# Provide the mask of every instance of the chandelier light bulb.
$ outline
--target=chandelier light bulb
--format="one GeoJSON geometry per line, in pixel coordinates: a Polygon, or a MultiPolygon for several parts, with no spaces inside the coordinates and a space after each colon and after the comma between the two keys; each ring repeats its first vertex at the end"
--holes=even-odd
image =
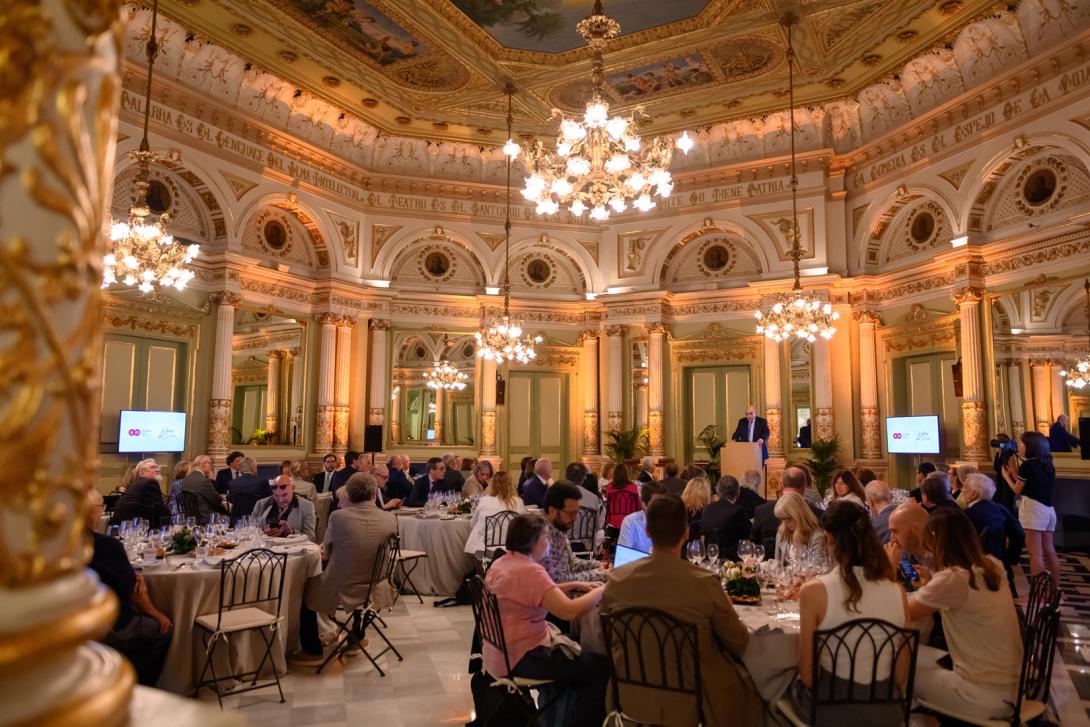
{"type": "Polygon", "coordinates": [[[604,221],[609,219],[609,214],[604,206],[598,205],[593,208],[590,213],[590,218],[599,221],[604,221]]]}
{"type": "Polygon", "coordinates": [[[568,196],[572,190],[572,184],[565,178],[559,178],[554,180],[550,188],[551,193],[560,197],[568,196]]]}
{"type": "Polygon", "coordinates": [[[572,147],[571,143],[566,142],[562,142],[557,144],[557,155],[560,157],[567,157],[571,153],[572,147]]]}
{"type": "Polygon", "coordinates": [[[621,139],[628,127],[628,123],[623,117],[611,117],[605,127],[607,132],[612,140],[616,141],[621,139]]]}
{"type": "Polygon", "coordinates": [[[511,159],[515,158],[520,154],[521,150],[520,146],[511,139],[509,138],[503,146],[503,151],[506,156],[511,159]]]}
{"type": "Polygon", "coordinates": [[[626,205],[624,199],[620,197],[613,197],[609,203],[613,210],[618,213],[624,212],[626,205]]]}
{"type": "Polygon", "coordinates": [[[580,177],[588,175],[591,170],[591,165],[589,161],[582,157],[576,156],[568,159],[566,165],[567,175],[575,177],[580,177]]]}
{"type": "Polygon", "coordinates": [[[593,102],[586,107],[584,118],[584,122],[586,126],[592,129],[600,128],[606,125],[608,118],[609,106],[603,102],[593,102]]]}
{"type": "Polygon", "coordinates": [[[631,167],[631,163],[629,157],[623,154],[615,154],[605,163],[605,169],[612,174],[618,174],[625,171],[631,167]]]}
{"type": "Polygon", "coordinates": [[[676,143],[677,148],[687,155],[694,145],[693,141],[686,131],[678,139],[676,143]]]}
{"type": "Polygon", "coordinates": [[[574,200],[568,210],[573,214],[577,216],[582,216],[586,211],[586,206],[580,199],[574,200]]]}
{"type": "Polygon", "coordinates": [[[638,198],[634,203],[635,207],[642,212],[646,212],[649,211],[656,206],[649,195],[645,193],[638,198]]]}

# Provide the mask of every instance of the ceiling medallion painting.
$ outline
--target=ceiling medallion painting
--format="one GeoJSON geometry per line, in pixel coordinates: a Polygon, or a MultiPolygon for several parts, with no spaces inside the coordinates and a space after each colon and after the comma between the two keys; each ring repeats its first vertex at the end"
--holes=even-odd
{"type": "Polygon", "coordinates": [[[668,91],[685,90],[701,86],[711,82],[715,79],[700,53],[691,54],[607,75],[605,80],[617,93],[623,101],[633,101],[642,99],[668,91]]]}
{"type": "Polygon", "coordinates": [[[289,0],[290,4],[326,28],[334,31],[354,49],[363,53],[377,63],[384,66],[429,54],[431,51],[429,47],[377,9],[371,3],[364,0],[289,0]]]}

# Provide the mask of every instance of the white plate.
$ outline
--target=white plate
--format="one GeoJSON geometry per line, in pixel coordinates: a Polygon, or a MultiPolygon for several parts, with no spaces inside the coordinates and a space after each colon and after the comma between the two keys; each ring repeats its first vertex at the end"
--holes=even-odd
{"type": "Polygon", "coordinates": [[[285,537],[271,537],[268,539],[271,544],[276,545],[287,545],[296,544],[309,541],[306,535],[302,533],[295,533],[285,537]]]}

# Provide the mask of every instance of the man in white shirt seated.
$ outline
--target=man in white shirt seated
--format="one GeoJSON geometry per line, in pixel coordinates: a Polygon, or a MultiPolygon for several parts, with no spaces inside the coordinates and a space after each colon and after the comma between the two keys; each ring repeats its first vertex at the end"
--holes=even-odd
{"type": "Polygon", "coordinates": [[[641,510],[627,515],[622,522],[618,539],[618,545],[638,550],[646,553],[650,553],[652,543],[646,529],[646,511],[651,502],[656,498],[666,494],[664,487],[656,481],[644,483],[640,490],[641,510]]]}

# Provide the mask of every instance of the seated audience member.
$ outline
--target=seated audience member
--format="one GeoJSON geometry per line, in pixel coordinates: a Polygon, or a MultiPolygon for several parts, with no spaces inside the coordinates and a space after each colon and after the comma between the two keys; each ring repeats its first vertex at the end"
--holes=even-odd
{"type": "Polygon", "coordinates": [[[761,485],[761,473],[753,469],[745,471],[740,479],[741,490],[736,503],[740,505],[746,513],[748,518],[753,519],[757,506],[766,502],[765,498],[760,495],[758,491],[761,485]]]}
{"type": "Polygon", "coordinates": [[[958,508],[957,503],[952,499],[949,488],[950,477],[946,473],[935,472],[928,475],[920,486],[921,500],[922,507],[930,513],[939,508],[958,508]]]}
{"type": "Polygon", "coordinates": [[[301,459],[292,463],[289,470],[289,474],[295,487],[295,494],[306,499],[313,504],[317,506],[317,489],[311,477],[310,473],[309,466],[305,459],[301,459]]]}
{"type": "Polygon", "coordinates": [[[465,477],[461,470],[463,462],[463,458],[456,454],[452,453],[447,453],[443,455],[443,460],[445,467],[445,474],[444,479],[446,483],[446,490],[460,495],[465,482],[465,477]]]}
{"type": "Polygon", "coordinates": [[[521,494],[523,501],[528,507],[533,506],[544,509],[545,495],[552,476],[552,463],[546,456],[535,461],[533,475],[524,482],[521,494]]]}
{"type": "Polygon", "coordinates": [[[270,487],[274,484],[276,478],[282,475],[291,476],[292,463],[291,460],[283,460],[280,464],[280,470],[278,475],[268,480],[270,487]]]}
{"type": "Polygon", "coordinates": [[[581,462],[571,462],[566,466],[563,479],[578,486],[581,492],[581,506],[588,507],[598,507],[594,503],[600,503],[600,498],[597,489],[597,478],[589,475],[589,468],[581,462]]]}
{"type": "Polygon", "coordinates": [[[646,509],[655,498],[665,495],[665,490],[660,483],[652,481],[644,484],[640,489],[641,509],[626,516],[622,522],[618,538],[618,545],[635,549],[647,553],[651,551],[651,541],[646,529],[646,509]]]}
{"type": "MultiPolygon", "coordinates": [[[[775,514],[775,501],[771,500],[759,505],[756,509],[752,522],[750,538],[753,542],[763,544],[766,559],[772,559],[775,554],[776,537],[781,523],[775,514]]],[[[803,497],[808,482],[806,471],[799,467],[792,466],[785,469],[781,478],[782,493],[793,492],[803,497]]],[[[806,501],[816,518],[820,518],[822,510],[811,503],[806,501]]]]}
{"type": "Polygon", "coordinates": [[[929,475],[937,471],[937,467],[932,462],[922,462],[916,467],[915,479],[916,487],[909,491],[909,495],[918,503],[922,502],[922,498],[920,489],[925,478],[929,475]]]}
{"type": "Polygon", "coordinates": [[[701,477],[708,478],[707,472],[702,468],[694,463],[689,463],[683,470],[680,478],[687,482],[696,477],[701,477]]]}
{"type": "Polygon", "coordinates": [[[213,513],[227,515],[228,511],[220,495],[216,490],[211,478],[212,472],[211,458],[206,455],[199,455],[193,459],[191,470],[182,482],[181,491],[193,493],[196,498],[198,510],[196,515],[198,525],[206,525],[213,513]]]}
{"type": "Polygon", "coordinates": [[[479,499],[472,515],[471,528],[464,550],[469,555],[479,557],[485,553],[485,530],[487,518],[500,512],[511,511],[521,514],[525,512],[525,506],[515,490],[515,486],[509,473],[501,469],[492,478],[484,493],[479,499]]]}
{"type": "Polygon", "coordinates": [[[666,493],[671,495],[680,496],[684,490],[686,482],[678,476],[679,472],[679,466],[674,462],[669,462],[664,467],[664,477],[660,482],[666,493]]]}
{"type": "Polygon", "coordinates": [[[185,460],[181,460],[175,466],[173,472],[173,479],[167,495],[167,503],[172,515],[179,514],[179,507],[177,504],[177,497],[182,487],[182,481],[189,473],[192,467],[192,462],[185,460]]]}
{"type": "MultiPolygon", "coordinates": [[[[871,674],[875,653],[868,648],[869,641],[853,642],[851,632],[843,635],[856,663],[855,684],[842,684],[850,675],[848,658],[837,659],[834,673],[831,655],[827,651],[815,656],[813,635],[815,631],[832,629],[849,621],[862,618],[880,619],[901,628],[908,624],[908,606],[905,594],[896,582],[893,567],[883,554],[866,513],[854,503],[832,502],[822,518],[822,525],[830,542],[830,553],[836,565],[831,571],[804,584],[800,590],[800,626],[798,680],[790,695],[798,715],[810,715],[814,660],[818,659],[820,682],[824,693],[826,680],[834,682],[839,695],[849,691],[859,698],[869,693],[870,682],[860,682],[871,674]]],[[[851,723],[861,725],[902,725],[905,719],[899,705],[879,704],[875,705],[833,705],[821,708],[822,724],[851,723]]],[[[897,685],[903,685],[908,676],[909,655],[906,649],[895,665],[879,663],[874,670],[876,679],[887,679],[892,667],[897,685]]]]}
{"type": "Polygon", "coordinates": [[[534,467],[538,458],[531,456],[527,456],[522,459],[520,465],[521,469],[519,479],[517,483],[517,487],[520,497],[522,494],[526,480],[534,476],[534,467]]]}
{"type": "Polygon", "coordinates": [[[884,550],[892,566],[897,572],[897,577],[908,590],[918,587],[918,582],[913,582],[907,573],[907,565],[915,566],[920,565],[930,568],[931,559],[923,540],[923,532],[928,516],[927,511],[913,501],[909,501],[895,508],[889,518],[890,539],[884,550]]]}
{"type": "Polygon", "coordinates": [[[103,585],[115,592],[118,602],[118,614],[105,641],[116,648],[132,662],[139,685],[154,687],[161,673],[172,635],[172,624],[169,618],[157,609],[150,599],[143,578],[133,570],[123,544],[116,539],[93,531],[103,513],[103,497],[96,489],[88,493],[86,521],[93,548],[91,561],[87,566],[96,573],[103,585]]]}
{"type": "Polygon", "coordinates": [[[494,475],[493,464],[487,460],[481,459],[472,468],[470,478],[465,481],[462,488],[461,494],[463,498],[473,498],[481,495],[487,490],[489,483],[494,475]]]}
{"type": "Polygon", "coordinates": [[[785,492],[775,503],[774,512],[780,522],[775,541],[775,558],[782,563],[789,557],[792,548],[822,548],[825,544],[825,536],[816,516],[812,512],[803,498],[795,492],[785,492]]]}
{"type": "Polygon", "coordinates": [[[607,505],[607,534],[616,537],[625,516],[617,511],[617,506],[613,501],[619,497],[619,493],[624,492],[630,493],[638,499],[639,491],[638,485],[630,480],[627,468],[621,463],[614,468],[612,481],[606,486],[605,497],[607,505]]]}
{"type": "Polygon", "coordinates": [[[426,472],[414,481],[412,492],[405,504],[409,507],[421,507],[426,504],[430,495],[434,493],[447,492],[446,487],[445,473],[446,467],[442,459],[438,457],[433,457],[427,460],[426,472]]]}
{"type": "Polygon", "coordinates": [[[718,500],[708,505],[701,514],[701,532],[706,543],[717,543],[721,560],[737,560],[737,545],[740,540],[747,539],[750,533],[750,523],[743,509],[731,500],[737,500],[740,485],[735,477],[728,475],[721,477],[717,485],[718,500]]]}
{"type": "Polygon", "coordinates": [[[605,581],[607,574],[596,560],[578,558],[573,554],[567,534],[579,512],[579,488],[562,480],[551,486],[546,494],[544,511],[546,522],[544,536],[549,548],[538,560],[554,582],[562,584],[578,581],[605,581]]]}
{"type": "Polygon", "coordinates": [[[408,457],[397,455],[391,455],[387,461],[388,477],[386,488],[386,499],[391,500],[395,499],[403,501],[409,498],[412,491],[413,483],[408,476],[410,464],[408,457]]]}
{"type": "Polygon", "coordinates": [[[108,524],[117,525],[125,521],[137,518],[148,519],[150,528],[158,528],[164,524],[169,524],[170,512],[164,501],[161,485],[162,480],[160,465],[152,458],[140,460],[134,469],[134,479],[117,501],[108,524]]]}
{"type": "Polygon", "coordinates": [[[257,502],[264,498],[270,497],[272,493],[268,481],[258,478],[256,474],[257,468],[256,460],[248,456],[243,458],[240,468],[242,474],[228,483],[227,499],[231,504],[231,524],[234,525],[242,516],[251,514],[257,502]]]}
{"type": "Polygon", "coordinates": [[[376,483],[376,487],[378,491],[376,499],[377,504],[384,510],[394,510],[402,506],[402,501],[399,499],[387,497],[389,478],[389,471],[386,465],[380,464],[376,464],[372,466],[370,474],[376,483]]]}
{"type": "Polygon", "coordinates": [[[1054,423],[1050,425],[1048,439],[1051,452],[1072,452],[1073,448],[1077,448],[1081,445],[1079,438],[1072,435],[1068,429],[1070,420],[1067,414],[1061,414],[1054,423]]]}
{"type": "Polygon", "coordinates": [[[111,493],[111,495],[119,495],[123,494],[136,478],[136,466],[134,465],[127,468],[120,479],[117,487],[111,493]]]}
{"type": "Polygon", "coordinates": [[[333,615],[340,604],[351,606],[371,601],[375,608],[385,608],[393,602],[394,590],[387,579],[373,585],[370,580],[379,548],[384,544],[389,536],[397,533],[397,520],[394,514],[383,511],[376,506],[377,487],[370,474],[359,472],[350,477],[341,489],[342,506],[330,514],[322,544],[323,558],[329,562],[323,573],[308,580],[300,613],[300,642],[304,652],[291,658],[299,664],[321,663],[324,648],[318,630],[317,613],[333,615]]]}
{"type": "Polygon", "coordinates": [[[848,469],[843,469],[835,475],[830,490],[830,501],[846,500],[855,504],[862,508],[866,509],[866,495],[863,487],[854,473],[848,469]]]}
{"type": "Polygon", "coordinates": [[[604,493],[612,479],[615,467],[615,463],[607,460],[602,466],[598,482],[599,484],[598,493],[604,493]]]}
{"type": "Polygon", "coordinates": [[[878,479],[876,473],[872,470],[868,468],[858,468],[855,472],[857,478],[865,490],[867,484],[878,479]]]}
{"type": "Polygon", "coordinates": [[[815,513],[819,518],[825,507],[825,503],[820,492],[815,485],[813,474],[809,466],[805,463],[799,462],[795,466],[802,471],[805,482],[805,488],[802,493],[804,498],[811,506],[815,513]]]}
{"type": "MultiPolygon", "coordinates": [[[[697,625],[705,718],[707,725],[761,725],[762,702],[750,680],[740,674],[730,658],[739,659],[748,642],[749,633],[736,614],[716,575],[690,564],[682,558],[682,549],[688,538],[686,505],[676,496],[664,495],[653,500],[647,508],[646,528],[653,546],[650,556],[618,568],[607,581],[600,610],[607,612],[633,607],[647,607],[662,610],[681,621],[697,625]]],[[[626,715],[643,723],[662,725],[696,724],[695,706],[691,698],[679,696],[673,698],[661,692],[646,692],[621,686],[621,697],[626,715]]],[[[639,643],[650,663],[659,663],[658,642],[639,643]]]]}
{"type": "Polygon", "coordinates": [[[654,472],[654,458],[650,456],[646,456],[641,459],[641,468],[639,473],[637,476],[637,481],[642,484],[655,481],[654,472]]]}
{"type": "MultiPolygon", "coordinates": [[[[575,702],[575,719],[567,723],[573,727],[600,727],[605,717],[605,693],[609,670],[605,657],[584,651],[575,657],[559,635],[555,636],[546,623],[547,614],[563,621],[576,620],[591,611],[600,601],[603,592],[600,584],[573,582],[556,584],[541,563],[549,548],[548,525],[540,515],[521,515],[513,520],[507,532],[507,553],[492,564],[485,579],[487,587],[497,598],[512,674],[523,678],[556,680],[556,687],[565,692],[571,692],[575,702]],[[570,594],[585,592],[574,598],[570,594]]],[[[485,670],[492,677],[508,677],[503,654],[486,642],[482,651],[485,670]]],[[[563,486],[575,489],[574,485],[557,483],[550,490],[563,486]]],[[[568,503],[575,503],[579,497],[575,494],[568,503]]]]}
{"type": "Polygon", "coordinates": [[[936,663],[943,653],[923,646],[917,662],[915,694],[921,699],[980,720],[1009,720],[1016,697],[1023,653],[1020,628],[1010,590],[1003,586],[1003,568],[999,561],[984,554],[966,516],[956,508],[943,508],[932,513],[925,526],[924,541],[933,556],[934,573],[908,600],[911,619],[919,620],[940,612],[953,669],[945,668],[936,663]]]}
{"type": "Polygon", "coordinates": [[[950,477],[950,492],[951,498],[957,502],[960,507],[964,507],[961,498],[961,493],[966,479],[970,476],[979,472],[975,466],[967,464],[957,466],[951,470],[950,477]]]}
{"type": "Polygon", "coordinates": [[[355,451],[348,451],[345,455],[344,460],[345,466],[334,473],[331,478],[329,491],[332,495],[331,511],[336,510],[339,506],[340,499],[337,493],[338,489],[344,485],[350,477],[358,472],[365,471],[369,471],[370,468],[363,454],[355,451]]]}
{"type": "Polygon", "coordinates": [[[965,512],[979,536],[984,553],[999,560],[1003,565],[1013,589],[1013,566],[1018,563],[1025,544],[1025,532],[1015,516],[1004,506],[993,501],[996,490],[995,484],[985,475],[977,473],[967,476],[963,484],[962,498],[966,506],[965,512]]]}
{"type": "Polygon", "coordinates": [[[322,464],[322,469],[312,480],[316,490],[319,493],[327,492],[332,493],[332,479],[337,469],[338,459],[334,453],[328,453],[323,457],[322,464]]]}
{"type": "Polygon", "coordinates": [[[297,533],[302,533],[313,542],[316,537],[316,518],[314,506],[310,501],[300,497],[294,493],[294,484],[289,475],[280,475],[274,481],[272,488],[272,495],[256,502],[252,510],[253,517],[259,518],[263,525],[265,535],[271,537],[284,537],[297,533]]]}
{"type": "Polygon", "coordinates": [[[888,486],[884,481],[875,479],[870,482],[864,487],[867,503],[871,517],[871,521],[880,543],[884,546],[889,542],[890,536],[889,522],[890,516],[897,506],[892,500],[892,495],[888,486]]]}
{"type": "Polygon", "coordinates": [[[227,491],[227,486],[230,481],[242,475],[241,466],[244,455],[238,451],[233,451],[226,456],[225,461],[227,466],[217,472],[215,480],[215,486],[218,493],[226,495],[227,491]]]}
{"type": "Polygon", "coordinates": [[[686,507],[689,529],[691,538],[699,538],[701,531],[701,518],[704,508],[713,502],[710,484],[706,477],[694,477],[687,482],[681,498],[686,507]]]}

